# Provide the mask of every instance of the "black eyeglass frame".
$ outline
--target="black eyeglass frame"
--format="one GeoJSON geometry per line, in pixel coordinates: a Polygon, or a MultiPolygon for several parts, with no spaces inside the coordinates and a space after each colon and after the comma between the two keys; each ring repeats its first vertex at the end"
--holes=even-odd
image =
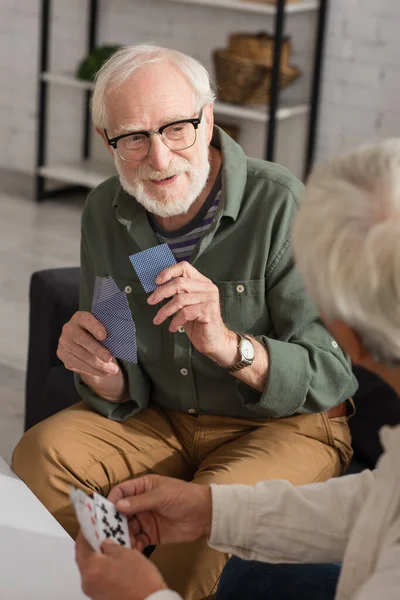
{"type": "MultiPolygon", "coordinates": [[[[149,140],[152,134],[153,135],[157,133],[162,137],[162,134],[164,130],[174,125],[186,123],[191,123],[196,131],[202,120],[203,108],[199,111],[199,116],[196,118],[192,118],[179,120],[163,125],[159,129],[151,131],[134,131],[122,134],[113,138],[109,138],[106,129],[103,130],[106,137],[107,143],[111,146],[118,152],[117,146],[118,140],[134,135],[145,135],[149,140]]],[[[182,150],[186,149],[194,145],[196,138],[192,145],[181,149],[182,150]]]]}

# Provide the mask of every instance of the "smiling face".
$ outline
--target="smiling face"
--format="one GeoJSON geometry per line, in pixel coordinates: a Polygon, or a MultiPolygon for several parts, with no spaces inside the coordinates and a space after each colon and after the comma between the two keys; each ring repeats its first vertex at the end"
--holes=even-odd
{"type": "MultiPolygon", "coordinates": [[[[149,155],[139,162],[125,162],[114,151],[114,157],[121,184],[128,193],[132,195],[150,212],[161,217],[171,217],[186,213],[204,189],[210,172],[209,151],[213,125],[212,106],[204,107],[202,120],[197,130],[197,138],[195,144],[186,150],[174,151],[169,149],[158,134],[152,134],[149,155]]],[[[107,134],[111,138],[123,133],[139,131],[153,131],[168,123],[183,119],[198,117],[196,110],[193,89],[177,68],[167,62],[163,61],[140,70],[120,87],[107,95],[107,134]]]]}

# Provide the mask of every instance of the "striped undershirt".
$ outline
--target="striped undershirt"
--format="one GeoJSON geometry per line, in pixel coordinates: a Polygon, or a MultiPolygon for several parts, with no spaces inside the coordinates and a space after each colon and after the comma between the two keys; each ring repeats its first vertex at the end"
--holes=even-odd
{"type": "Polygon", "coordinates": [[[172,231],[166,231],[159,226],[149,214],[149,220],[160,243],[167,243],[178,262],[185,261],[190,262],[193,251],[202,236],[209,228],[216,214],[221,193],[221,170],[220,170],[214,183],[213,187],[204,204],[197,215],[186,225],[178,230],[172,231]]]}

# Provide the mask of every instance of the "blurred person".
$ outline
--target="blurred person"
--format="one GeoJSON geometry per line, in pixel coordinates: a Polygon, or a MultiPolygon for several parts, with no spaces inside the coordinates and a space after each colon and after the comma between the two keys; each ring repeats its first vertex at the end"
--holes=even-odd
{"type": "MultiPolygon", "coordinates": [[[[93,122],[115,160],[118,176],[105,181],[89,195],[82,217],[82,237],[80,309],[63,328],[57,355],[67,368],[75,372],[77,387],[83,402],[55,415],[26,432],[13,454],[13,469],[74,538],[79,529],[68,495],[70,485],[107,495],[117,485],[150,472],[200,483],[206,491],[210,483],[254,484],[261,480],[282,478],[298,485],[342,475],[352,455],[345,402],[357,389],[350,363],[320,319],[295,266],[290,241],[290,232],[302,186],[284,167],[245,157],[242,148],[213,123],[213,95],[207,71],[194,59],[176,51],[150,46],[125,47],[112,56],[98,74],[92,101],[93,122]],[[112,277],[121,291],[125,291],[136,327],[138,364],[115,359],[100,343],[108,333],[91,312],[95,276],[112,277]],[[149,296],[144,292],[128,256],[167,241],[179,262],[162,273],[156,283],[163,284],[149,296]]],[[[227,557],[201,541],[157,547],[151,558],[170,587],[191,600],[206,598],[215,587],[227,557]]]]}

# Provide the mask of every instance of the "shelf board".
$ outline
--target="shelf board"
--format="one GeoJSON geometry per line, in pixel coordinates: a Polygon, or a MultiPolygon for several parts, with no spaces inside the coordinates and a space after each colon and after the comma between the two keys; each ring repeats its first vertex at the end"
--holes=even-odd
{"type": "MultiPolygon", "coordinates": [[[[269,119],[266,107],[255,107],[237,105],[216,101],[214,107],[214,111],[216,115],[228,116],[233,118],[266,123],[269,119]]],[[[93,89],[93,83],[80,80],[73,76],[67,73],[58,73],[46,72],[41,75],[43,80],[59,85],[85,90],[89,90],[93,89]]],[[[277,112],[277,118],[281,120],[308,113],[309,108],[307,104],[302,104],[298,105],[280,107],[277,112]]]]}
{"type": "Polygon", "coordinates": [[[90,90],[94,89],[94,85],[92,82],[81,80],[72,75],[67,73],[47,72],[43,72],[41,75],[41,79],[48,82],[57,84],[63,86],[71,87],[84,90],[90,90]]]}
{"type": "MultiPolygon", "coordinates": [[[[220,8],[269,15],[273,16],[276,12],[276,7],[272,4],[266,4],[244,0],[168,0],[171,2],[204,6],[208,6],[214,8],[220,8]]],[[[298,2],[288,3],[286,6],[286,14],[292,14],[314,11],[318,10],[319,5],[318,1],[312,0],[302,0],[298,2]]]]}
{"type": "MultiPolygon", "coordinates": [[[[234,118],[265,123],[269,121],[269,115],[267,111],[267,107],[256,107],[243,106],[216,101],[214,107],[214,112],[216,116],[228,116],[234,118]]],[[[284,106],[277,110],[277,119],[282,120],[308,113],[309,109],[309,105],[305,104],[298,104],[300,105],[284,106]]]]}
{"type": "Polygon", "coordinates": [[[92,161],[82,161],[78,163],[46,165],[38,169],[38,173],[43,176],[50,179],[81,185],[91,188],[95,187],[111,176],[117,174],[112,164],[92,161]]]}

